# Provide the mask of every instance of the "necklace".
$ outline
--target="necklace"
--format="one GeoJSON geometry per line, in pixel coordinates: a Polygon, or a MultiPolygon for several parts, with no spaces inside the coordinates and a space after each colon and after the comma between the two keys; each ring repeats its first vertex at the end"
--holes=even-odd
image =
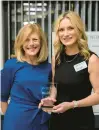
{"type": "Polygon", "coordinates": [[[75,60],[78,55],[77,53],[73,58],[72,60],[66,60],[66,56],[65,59],[66,62],[71,62],[75,60]]]}

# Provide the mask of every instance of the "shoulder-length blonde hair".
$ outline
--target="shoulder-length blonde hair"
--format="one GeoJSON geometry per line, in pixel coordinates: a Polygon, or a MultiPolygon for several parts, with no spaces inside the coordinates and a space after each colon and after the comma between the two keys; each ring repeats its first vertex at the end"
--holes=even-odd
{"type": "Polygon", "coordinates": [[[63,44],[60,42],[58,34],[59,27],[60,23],[64,18],[68,18],[71,22],[74,27],[75,30],[77,34],[78,39],[77,42],[79,50],[81,55],[84,56],[84,59],[87,60],[89,59],[90,55],[88,47],[87,38],[86,34],[85,33],[85,28],[83,23],[79,15],[72,11],[68,11],[61,15],[59,17],[54,24],[54,29],[55,35],[54,46],[55,56],[56,64],[60,64],[61,60],[60,62],[60,55],[63,49],[63,44]]]}
{"type": "Polygon", "coordinates": [[[36,62],[39,63],[43,62],[43,61],[47,60],[48,54],[48,50],[47,41],[45,35],[40,26],[40,25],[33,23],[35,24],[28,24],[22,27],[19,32],[16,38],[14,46],[14,53],[16,54],[12,55],[12,57],[16,57],[18,61],[23,62],[24,60],[23,61],[24,53],[23,46],[26,41],[27,38],[33,33],[37,33],[39,35],[40,39],[40,41],[41,47],[38,55],[37,58],[36,62]]]}

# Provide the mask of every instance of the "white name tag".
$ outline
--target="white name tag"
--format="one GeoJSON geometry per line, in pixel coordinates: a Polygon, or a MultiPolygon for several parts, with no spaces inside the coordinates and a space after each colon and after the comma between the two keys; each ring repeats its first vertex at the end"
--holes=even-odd
{"type": "Polygon", "coordinates": [[[77,72],[86,68],[87,68],[87,65],[85,61],[81,62],[75,65],[74,66],[75,71],[77,72]]]}

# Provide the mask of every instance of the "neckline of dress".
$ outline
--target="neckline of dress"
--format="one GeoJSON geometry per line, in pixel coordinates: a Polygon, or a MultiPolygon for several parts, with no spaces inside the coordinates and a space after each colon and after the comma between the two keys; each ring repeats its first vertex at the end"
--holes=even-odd
{"type": "Polygon", "coordinates": [[[69,63],[73,61],[78,57],[79,53],[71,55],[66,54],[65,57],[65,62],[69,63]],[[67,61],[66,56],[69,57],[74,57],[70,60],[68,60],[67,61]]]}
{"type": "Polygon", "coordinates": [[[38,67],[40,65],[42,64],[33,65],[35,64],[28,63],[27,61],[26,61],[24,61],[24,63],[33,67],[38,67]]]}

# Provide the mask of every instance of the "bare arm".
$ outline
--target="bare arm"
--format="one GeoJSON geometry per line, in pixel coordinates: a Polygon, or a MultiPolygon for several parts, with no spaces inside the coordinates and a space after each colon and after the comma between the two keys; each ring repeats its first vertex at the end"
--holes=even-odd
{"type": "Polygon", "coordinates": [[[56,99],[57,91],[56,87],[53,85],[51,89],[51,93],[50,97],[56,99]]]}
{"type": "Polygon", "coordinates": [[[7,102],[0,102],[1,106],[2,115],[3,113],[4,115],[7,109],[8,105],[8,103],[7,102]]]}
{"type": "Polygon", "coordinates": [[[57,85],[54,81],[55,69],[55,58],[56,57],[52,56],[52,84],[51,95],[50,96],[56,99],[57,92],[57,88],[56,90],[57,85]],[[56,84],[56,87],[55,86],[56,84]]]}
{"type": "Polygon", "coordinates": [[[94,54],[90,57],[89,62],[88,68],[90,81],[93,87],[94,93],[87,97],[83,99],[78,101],[78,107],[83,107],[95,105],[99,104],[99,58],[95,55],[94,54]]]}

